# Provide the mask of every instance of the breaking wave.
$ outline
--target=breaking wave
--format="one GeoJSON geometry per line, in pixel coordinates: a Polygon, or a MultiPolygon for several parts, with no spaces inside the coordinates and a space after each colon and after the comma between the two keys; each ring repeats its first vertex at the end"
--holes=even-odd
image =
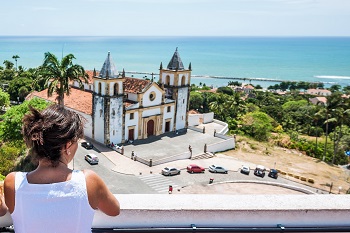
{"type": "Polygon", "coordinates": [[[322,76],[314,76],[315,78],[324,79],[350,79],[350,76],[326,76],[320,75],[322,76]]]}

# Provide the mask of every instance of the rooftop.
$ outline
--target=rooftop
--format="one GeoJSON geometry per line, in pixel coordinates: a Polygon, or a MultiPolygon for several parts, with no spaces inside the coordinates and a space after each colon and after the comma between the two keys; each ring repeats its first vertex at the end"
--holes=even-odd
{"type": "Polygon", "coordinates": [[[118,78],[119,76],[119,74],[114,63],[110,54],[110,52],[109,51],[106,59],[104,63],[98,76],[98,77],[106,79],[113,78],[118,78]]]}
{"type": "MultiPolygon", "coordinates": [[[[90,115],[92,114],[92,93],[90,92],[80,90],[75,88],[71,88],[70,90],[70,94],[68,97],[65,93],[64,97],[64,101],[66,106],[70,108],[75,109],[80,112],[90,115]]],[[[26,99],[32,99],[30,98],[36,97],[57,103],[57,94],[55,93],[50,97],[48,97],[47,93],[47,89],[44,90],[39,92],[35,91],[28,95],[26,99]]]]}
{"type": "Polygon", "coordinates": [[[173,55],[173,56],[168,64],[167,69],[172,70],[184,70],[184,67],[182,61],[178,52],[177,47],[173,55]]]}

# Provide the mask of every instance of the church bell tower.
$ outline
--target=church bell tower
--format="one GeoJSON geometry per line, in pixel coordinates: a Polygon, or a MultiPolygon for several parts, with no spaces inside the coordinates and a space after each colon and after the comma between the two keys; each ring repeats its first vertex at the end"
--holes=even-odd
{"type": "Polygon", "coordinates": [[[160,69],[160,78],[159,82],[164,85],[165,93],[165,98],[174,100],[176,101],[175,110],[174,126],[174,130],[178,130],[180,129],[187,128],[188,124],[189,94],[190,96],[191,71],[191,63],[189,64],[189,68],[185,70],[177,48],[176,49],[166,69],[164,70],[161,62],[160,69]]]}
{"type": "Polygon", "coordinates": [[[116,144],[121,142],[124,136],[123,125],[123,120],[124,116],[123,111],[123,95],[124,97],[123,83],[125,79],[125,73],[119,74],[113,61],[109,51],[107,56],[99,74],[94,71],[93,84],[94,82],[93,95],[93,139],[104,144],[108,144],[112,143],[116,144]]]}

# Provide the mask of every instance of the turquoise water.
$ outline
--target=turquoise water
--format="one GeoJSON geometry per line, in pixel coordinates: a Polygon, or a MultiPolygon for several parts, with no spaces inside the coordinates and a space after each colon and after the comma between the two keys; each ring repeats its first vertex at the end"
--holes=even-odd
{"type": "MultiPolygon", "coordinates": [[[[279,79],[291,81],[306,81],[310,82],[321,81],[331,84],[350,85],[350,37],[0,37],[0,61],[9,60],[14,62],[12,55],[19,55],[18,64],[27,68],[39,66],[43,61],[44,53],[48,51],[53,53],[60,57],[72,52],[77,58],[75,62],[83,66],[88,70],[96,68],[98,71],[102,66],[109,50],[118,70],[146,72],[153,72],[157,74],[161,61],[165,67],[170,60],[177,46],[185,68],[192,62],[192,75],[211,76],[223,76],[245,78],[264,78],[279,79]]],[[[208,85],[219,86],[226,85],[229,80],[206,78],[193,78],[193,82],[197,84],[201,82],[208,85]]],[[[273,82],[262,82],[252,81],[251,84],[259,84],[265,87],[274,84],[273,82]]]]}

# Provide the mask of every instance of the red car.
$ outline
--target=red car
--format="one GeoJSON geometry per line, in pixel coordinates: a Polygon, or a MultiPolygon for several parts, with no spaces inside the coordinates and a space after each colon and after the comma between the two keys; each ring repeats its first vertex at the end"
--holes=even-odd
{"type": "Polygon", "coordinates": [[[194,164],[191,164],[187,166],[187,171],[190,173],[201,173],[205,171],[205,170],[204,168],[194,164]]]}

